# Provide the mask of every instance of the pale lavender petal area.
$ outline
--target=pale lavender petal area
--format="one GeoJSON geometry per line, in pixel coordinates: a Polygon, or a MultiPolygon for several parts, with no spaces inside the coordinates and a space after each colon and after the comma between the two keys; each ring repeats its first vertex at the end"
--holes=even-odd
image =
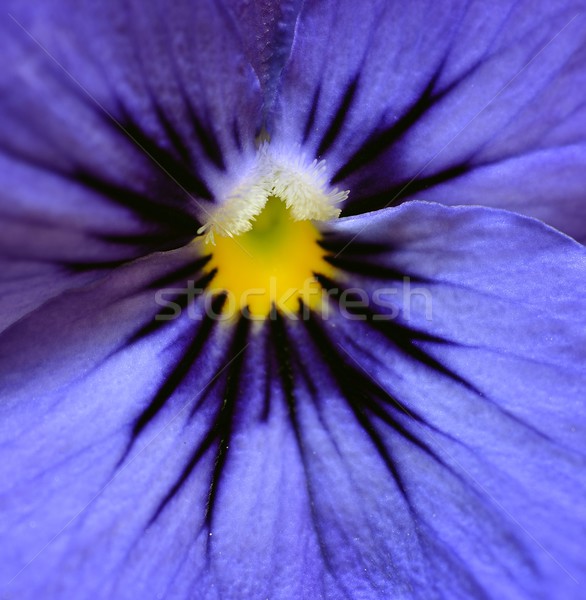
{"type": "MultiPolygon", "coordinates": [[[[332,379],[368,433],[367,438],[392,477],[379,487],[382,477],[369,470],[372,490],[346,506],[358,515],[343,522],[364,522],[386,530],[390,539],[404,544],[402,552],[419,558],[426,568],[412,571],[402,584],[416,586],[409,597],[500,597],[581,598],[586,564],[579,547],[586,531],[586,510],[576,499],[586,491],[586,428],[584,391],[586,384],[585,284],[586,254],[579,244],[536,221],[494,209],[459,208],[416,202],[372,214],[340,220],[325,240],[341,273],[332,281],[323,280],[340,307],[325,324],[316,319],[306,327],[312,344],[296,343],[310,373],[319,362],[327,365],[332,379]],[[392,524],[372,519],[377,504],[405,510],[392,524]],[[396,494],[403,497],[402,502],[382,500],[393,479],[396,494]],[[412,519],[412,536],[390,532],[412,519]],[[344,305],[338,295],[349,289],[344,305]]],[[[326,419],[341,448],[355,448],[352,457],[362,456],[355,445],[359,436],[347,434],[347,420],[333,416],[332,395],[316,385],[326,419]]],[[[356,533],[354,553],[376,553],[375,542],[356,533]]],[[[330,490],[333,486],[316,473],[316,488],[330,490]]],[[[357,466],[351,473],[367,478],[357,466]]]]}
{"type": "Polygon", "coordinates": [[[349,295],[343,312],[333,292],[329,318],[274,319],[260,326],[243,320],[221,323],[205,318],[202,297],[180,319],[154,327],[153,291],[196,278],[201,259],[185,250],[163,253],[120,268],[100,282],[56,300],[0,335],[2,382],[2,532],[13,551],[0,565],[2,580],[15,578],[7,589],[18,597],[135,598],[367,598],[554,598],[579,600],[584,567],[581,544],[586,527],[585,509],[576,499],[585,495],[586,425],[584,418],[586,253],[581,245],[534,220],[489,208],[448,208],[432,203],[409,203],[397,208],[340,220],[325,232],[324,245],[337,269],[335,278],[320,277],[325,288],[365,290],[368,308],[349,295]],[[49,357],[38,345],[48,335],[56,351],[49,357]],[[402,295],[409,284],[412,297],[402,295]]]}
{"type": "Polygon", "coordinates": [[[543,1],[453,2],[353,2],[306,2],[299,18],[294,43],[280,89],[280,102],[272,126],[275,134],[302,145],[308,153],[326,159],[336,184],[351,191],[344,214],[357,214],[414,199],[436,201],[451,205],[470,203],[508,209],[538,218],[583,241],[586,218],[586,107],[582,90],[586,82],[585,1],[575,0],[552,3],[543,1]]]}
{"type": "MultiPolygon", "coordinates": [[[[195,299],[193,312],[173,321],[153,321],[154,315],[164,313],[155,300],[155,289],[185,286],[186,280],[201,276],[201,258],[188,249],[152,256],[120,268],[100,282],[64,294],[9,328],[0,336],[2,451],[0,503],[2,507],[0,525],[3,548],[10,549],[3,557],[0,577],[3,592],[26,598],[50,597],[103,598],[153,598],[163,593],[192,547],[202,547],[197,531],[210,481],[206,470],[184,514],[149,527],[159,506],[177,479],[201,435],[205,435],[218,405],[216,392],[203,403],[227,365],[229,326],[207,322],[201,299],[195,299]],[[188,362],[190,371],[179,388],[166,392],[182,360],[188,362]],[[158,412],[151,407],[165,398],[158,412]],[[140,560],[130,559],[140,547],[140,560]],[[148,412],[154,418],[138,420],[148,412]]],[[[200,565],[190,569],[190,582],[199,576],[200,565]]],[[[205,469],[212,468],[206,455],[205,469]]]]}

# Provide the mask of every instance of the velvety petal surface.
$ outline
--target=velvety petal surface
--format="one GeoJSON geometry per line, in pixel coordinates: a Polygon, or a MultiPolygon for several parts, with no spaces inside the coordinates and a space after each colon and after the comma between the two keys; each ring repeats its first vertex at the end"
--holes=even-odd
{"type": "Polygon", "coordinates": [[[257,74],[262,87],[265,101],[265,112],[272,104],[275,90],[282,69],[289,56],[298,15],[302,5],[302,0],[225,0],[227,6],[231,11],[243,42],[248,57],[257,74]]]}
{"type": "Polygon", "coordinates": [[[413,199],[431,200],[451,205],[467,203],[504,208],[539,218],[582,241],[586,235],[585,161],[586,157],[586,110],[582,90],[586,81],[586,47],[583,33],[586,21],[586,5],[583,0],[556,2],[500,0],[496,2],[468,1],[442,3],[419,0],[408,3],[378,1],[357,3],[346,0],[305,3],[299,18],[292,53],[283,76],[279,107],[271,127],[275,134],[303,145],[308,153],[326,159],[336,185],[351,191],[344,214],[360,213],[413,199]]]}
{"type": "Polygon", "coordinates": [[[201,282],[201,258],[189,249],[156,255],[121,268],[99,282],[62,295],[3,332],[0,343],[2,395],[2,465],[0,503],[3,557],[1,578],[4,592],[28,598],[112,598],[159,597],[185,556],[183,552],[196,538],[196,524],[173,518],[163,538],[152,528],[150,548],[137,563],[129,558],[133,548],[147,530],[159,504],[172,487],[199,435],[210,423],[209,410],[204,407],[190,423],[185,439],[176,437],[187,417],[185,403],[203,395],[226,362],[224,332],[205,321],[201,306],[187,318],[174,321],[152,321],[155,314],[166,312],[156,302],[154,289],[166,287],[174,299],[188,277],[201,282]],[[195,373],[183,383],[183,390],[175,390],[172,381],[178,377],[182,358],[195,373]],[[150,452],[154,439],[164,442],[158,459],[150,452]],[[166,476],[158,469],[165,456],[172,458],[165,467],[166,476]],[[132,443],[144,429],[144,435],[136,446],[132,443]],[[117,581],[124,574],[133,582],[117,581]],[[150,420],[160,417],[154,430],[150,420]],[[132,474],[129,480],[121,478],[122,473],[132,474]],[[176,528],[185,526],[183,537],[176,528]]]}
{"type": "Polygon", "coordinates": [[[200,224],[208,217],[215,198],[239,169],[243,156],[252,149],[260,122],[261,98],[258,80],[247,58],[230,14],[219,2],[87,2],[51,1],[39,3],[8,2],[3,2],[0,18],[0,49],[5,63],[0,76],[0,214],[1,227],[0,254],[4,292],[0,304],[3,322],[10,321],[64,290],[102,274],[104,270],[161,248],[177,247],[194,237],[200,224]]]}
{"type": "Polygon", "coordinates": [[[220,323],[205,317],[204,297],[193,297],[192,310],[174,321],[155,321],[154,289],[181,288],[187,278],[198,280],[203,262],[188,249],[160,254],[121,268],[104,280],[60,298],[6,330],[0,337],[2,383],[1,548],[11,548],[0,563],[2,579],[16,597],[137,598],[484,598],[581,598],[584,564],[581,551],[586,515],[578,499],[586,492],[584,386],[586,252],[579,244],[531,219],[491,209],[445,207],[428,203],[408,203],[401,207],[337,222],[325,235],[324,245],[338,271],[332,280],[320,277],[332,300],[329,318],[290,320],[280,317],[261,326],[243,320],[220,323]],[[337,298],[350,285],[344,306],[337,298]]]}

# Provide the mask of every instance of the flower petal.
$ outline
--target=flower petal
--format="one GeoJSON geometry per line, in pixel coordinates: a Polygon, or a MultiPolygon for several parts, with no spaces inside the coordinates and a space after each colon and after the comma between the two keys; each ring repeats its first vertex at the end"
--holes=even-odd
{"type": "MultiPolygon", "coordinates": [[[[151,230],[167,226],[185,233],[186,216],[206,217],[206,202],[212,200],[227,169],[240,166],[242,150],[251,150],[260,125],[261,97],[257,79],[242,50],[230,17],[214,2],[141,3],[131,2],[123,6],[116,2],[80,5],[60,0],[33,7],[11,2],[1,23],[8,67],[2,74],[0,146],[11,161],[4,168],[8,174],[15,161],[19,174],[9,178],[10,190],[30,211],[47,205],[46,197],[31,194],[30,173],[41,178],[53,192],[63,191],[52,203],[52,213],[91,221],[118,204],[150,223],[151,230]],[[83,191],[89,196],[86,207],[78,198],[83,191]]],[[[117,226],[120,234],[136,234],[136,225],[128,217],[117,226]]],[[[110,210],[106,216],[111,230],[118,213],[110,210]]]]}
{"type": "MultiPolygon", "coordinates": [[[[182,288],[185,278],[201,275],[202,260],[188,249],[154,256],[119,269],[101,282],[58,298],[5,331],[0,338],[2,396],[1,429],[3,461],[0,476],[2,585],[23,598],[74,596],[78,598],[134,598],[158,593],[172,578],[185,550],[195,542],[190,514],[174,519],[162,539],[148,523],[171,488],[200,435],[206,435],[209,419],[218,405],[213,380],[225,365],[225,341],[230,330],[207,320],[200,301],[190,319],[152,321],[160,307],[155,301],[154,288],[182,288]],[[130,556],[138,541],[145,552],[135,572],[130,556]],[[134,580],[117,594],[118,579],[123,572],[134,580]],[[189,411],[198,400],[204,407],[189,419],[189,411]],[[212,395],[212,404],[203,404],[207,394],[212,395]],[[187,365],[193,372],[180,377],[187,365]],[[153,570],[151,560],[158,561],[157,570],[153,570]],[[159,471],[163,460],[166,473],[159,471]]],[[[198,489],[205,496],[210,482],[202,479],[198,489]]],[[[203,507],[197,495],[191,500],[203,507]]]]}
{"type": "Polygon", "coordinates": [[[357,3],[344,0],[306,4],[299,19],[292,55],[283,77],[279,109],[272,128],[279,136],[304,145],[310,153],[326,159],[338,186],[352,190],[344,214],[356,214],[413,199],[428,199],[449,204],[471,202],[509,209],[538,217],[581,240],[585,237],[586,209],[584,163],[586,136],[586,109],[580,92],[586,80],[586,47],[582,33],[586,19],[586,4],[581,0],[569,0],[561,3],[500,1],[489,5],[483,2],[453,2],[449,5],[419,1],[406,5],[394,2],[357,3]],[[517,190],[522,187],[532,193],[521,199],[517,190]]]}
{"type": "MultiPolygon", "coordinates": [[[[375,557],[366,560],[375,585],[389,595],[399,588],[409,597],[498,597],[579,598],[583,591],[579,583],[586,565],[578,543],[586,531],[586,510],[577,500],[586,490],[586,415],[583,391],[586,381],[585,289],[586,251],[575,242],[534,221],[505,212],[474,208],[447,209],[437,205],[415,202],[367,216],[339,220],[326,239],[325,247],[338,256],[331,261],[342,270],[335,283],[323,280],[332,297],[341,300],[326,323],[313,318],[306,324],[305,342],[298,340],[299,355],[317,390],[317,417],[330,433],[332,457],[327,469],[314,473],[314,489],[328,490],[322,505],[323,534],[344,536],[355,541],[337,555],[341,575],[351,588],[361,569],[356,557],[375,557]],[[337,502],[347,497],[346,514],[332,533],[331,516],[340,514],[340,507],[326,509],[326,502],[337,502]],[[335,477],[345,470],[356,491],[342,492],[335,477]],[[340,418],[335,396],[345,401],[347,417],[340,418]],[[409,555],[409,576],[398,561],[409,555]],[[381,536],[360,535],[368,527],[381,536]],[[342,564],[357,566],[344,572],[342,564]],[[369,462],[376,454],[379,466],[369,462]],[[350,428],[363,429],[362,437],[350,428]]],[[[325,495],[321,493],[316,501],[316,513],[325,495]]]]}
{"type": "Polygon", "coordinates": [[[226,4],[234,16],[235,21],[241,35],[248,58],[255,70],[263,88],[266,107],[272,104],[274,94],[280,73],[289,55],[293,39],[296,22],[303,0],[281,0],[277,2],[270,0],[263,0],[252,2],[248,0],[226,0],[226,4]]]}
{"type": "Polygon", "coordinates": [[[2,322],[4,326],[61,292],[101,275],[104,270],[160,249],[180,246],[192,239],[203,221],[208,219],[215,194],[230,169],[239,166],[241,151],[252,150],[260,122],[261,98],[258,81],[243,52],[230,17],[214,2],[137,3],[102,2],[98,4],[51,0],[38,6],[9,1],[0,20],[0,36],[5,65],[0,76],[0,215],[2,230],[0,261],[10,265],[3,270],[2,322]]]}
{"type": "Polygon", "coordinates": [[[237,597],[306,598],[580,597],[576,580],[585,569],[579,542],[586,526],[586,512],[577,500],[585,493],[584,340],[586,251],[575,242],[530,219],[495,210],[410,203],[399,208],[336,222],[323,241],[340,273],[340,287],[352,285],[372,298],[384,287],[381,315],[399,308],[402,317],[381,321],[356,318],[368,312],[347,301],[345,314],[332,307],[331,319],[287,320],[283,316],[258,327],[246,321],[218,324],[205,317],[201,298],[194,303],[195,312],[155,328],[151,320],[156,308],[152,293],[198,273],[188,249],[159,255],[121,268],[104,281],[60,299],[11,327],[0,338],[5,399],[1,419],[4,460],[0,468],[3,543],[2,578],[19,598],[57,595],[80,598],[193,597],[211,598],[237,597]],[[393,293],[408,285],[402,274],[432,295],[432,320],[426,319],[426,294],[411,287],[412,303],[393,293]]]}

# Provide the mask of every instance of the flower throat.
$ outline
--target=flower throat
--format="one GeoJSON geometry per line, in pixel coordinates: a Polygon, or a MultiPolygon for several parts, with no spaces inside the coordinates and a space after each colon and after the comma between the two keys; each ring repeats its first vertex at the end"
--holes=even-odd
{"type": "Polygon", "coordinates": [[[303,155],[292,155],[276,150],[267,144],[262,145],[250,169],[223,200],[199,233],[206,233],[203,242],[213,252],[208,268],[216,271],[211,291],[227,293],[227,311],[234,313],[239,312],[256,319],[264,319],[270,315],[273,307],[289,316],[296,313],[301,302],[312,309],[318,309],[323,303],[322,289],[315,277],[317,272],[331,277],[334,268],[324,259],[325,251],[318,245],[322,235],[314,222],[328,220],[339,216],[340,210],[335,206],[346,198],[349,193],[330,188],[324,161],[308,163],[303,155]]]}
{"type": "Polygon", "coordinates": [[[228,293],[227,311],[240,312],[244,311],[254,318],[263,319],[269,315],[273,306],[284,314],[292,314],[298,310],[300,300],[308,306],[316,310],[321,304],[322,290],[313,273],[332,274],[333,268],[324,258],[324,251],[319,245],[320,233],[311,221],[294,221],[287,206],[277,197],[270,197],[261,213],[255,220],[250,230],[236,237],[217,236],[208,269],[217,269],[212,285],[214,289],[228,293]]]}

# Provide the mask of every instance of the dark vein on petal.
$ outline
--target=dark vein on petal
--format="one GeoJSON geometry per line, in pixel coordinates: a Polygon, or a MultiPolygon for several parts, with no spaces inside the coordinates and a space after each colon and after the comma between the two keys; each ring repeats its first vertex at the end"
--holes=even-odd
{"type": "MultiPolygon", "coordinates": [[[[160,387],[152,400],[134,424],[128,448],[125,454],[127,455],[138,436],[156,416],[184,380],[203,349],[216,323],[210,316],[206,315],[187,349],[179,361],[167,376],[165,381],[160,387]]],[[[223,294],[214,298],[212,306],[216,314],[220,313],[227,297],[223,294]]]]}
{"type": "MultiPolygon", "coordinates": [[[[367,415],[366,410],[378,417],[408,441],[415,445],[443,466],[449,468],[430,446],[422,441],[400,423],[399,419],[407,416],[411,419],[437,432],[438,430],[427,422],[421,415],[412,410],[407,411],[400,402],[367,373],[348,360],[338,349],[319,324],[315,315],[311,314],[310,318],[303,321],[311,338],[338,385],[339,390],[355,414],[360,423],[368,429],[373,429],[367,415]],[[392,416],[382,408],[381,401],[388,408],[392,409],[396,416],[392,416]]],[[[385,454],[383,458],[386,464],[389,458],[385,454]]],[[[379,443],[373,439],[377,448],[379,443]]],[[[394,475],[394,464],[392,471],[394,475]]]]}
{"type": "MultiPolygon", "coordinates": [[[[347,306],[346,310],[354,316],[362,317],[362,321],[366,322],[381,333],[390,341],[397,345],[400,349],[410,354],[414,352],[418,358],[425,358],[418,352],[424,352],[411,345],[414,340],[445,344],[451,342],[444,338],[410,327],[397,319],[391,320],[376,319],[377,315],[369,308],[363,305],[361,306],[347,306]]],[[[346,300],[357,302],[365,300],[354,293],[350,292],[350,288],[319,273],[313,273],[322,287],[328,292],[330,297],[339,300],[342,294],[346,291],[346,300]]],[[[439,362],[436,366],[445,374],[450,375],[439,362]]],[[[457,376],[451,374],[450,376],[454,377],[461,383],[465,383],[457,376]]]]}
{"type": "Polygon", "coordinates": [[[289,418],[295,437],[305,476],[306,490],[309,502],[309,508],[312,515],[312,524],[317,540],[322,559],[327,570],[334,579],[338,580],[338,576],[330,558],[327,546],[317,525],[318,517],[314,497],[315,493],[310,479],[307,455],[302,435],[297,409],[297,399],[295,389],[295,379],[291,362],[292,352],[284,320],[281,314],[277,312],[274,320],[270,321],[274,349],[277,357],[278,369],[277,374],[281,383],[289,418]]]}
{"type": "MultiPolygon", "coordinates": [[[[142,219],[158,227],[164,226],[168,231],[151,233],[164,241],[180,236],[194,237],[200,224],[193,214],[185,209],[189,205],[181,206],[161,203],[144,192],[138,191],[127,185],[106,180],[105,176],[92,173],[89,167],[78,163],[77,157],[67,157],[73,162],[71,167],[59,167],[37,157],[30,156],[21,150],[5,146],[4,150],[8,156],[30,166],[84,187],[97,193],[117,205],[131,210],[142,219]]],[[[130,243],[135,244],[135,236],[129,238],[130,243]]],[[[110,240],[110,236],[106,235],[100,239],[110,240]]],[[[113,240],[118,240],[114,233],[113,240]]]]}
{"type": "MultiPolygon", "coordinates": [[[[357,239],[352,241],[351,254],[355,256],[375,255],[387,253],[392,249],[389,243],[383,243],[357,239]]],[[[321,232],[322,239],[318,241],[318,245],[328,252],[341,255],[348,245],[348,238],[340,235],[333,231],[326,230],[321,232]]]]}
{"type": "MultiPolygon", "coordinates": [[[[356,401],[355,394],[359,393],[361,399],[367,398],[367,393],[360,386],[365,380],[362,374],[343,358],[318,325],[314,315],[310,312],[310,318],[302,321],[313,343],[318,350],[337,385],[339,391],[351,409],[357,420],[369,437],[384,464],[393,477],[401,494],[409,505],[409,499],[402,475],[398,471],[395,463],[381,437],[368,418],[363,404],[356,401]]],[[[368,381],[368,387],[372,389],[373,384],[368,381]]]]}
{"type": "Polygon", "coordinates": [[[60,261],[60,264],[72,273],[80,273],[93,270],[111,270],[121,266],[139,257],[140,256],[131,256],[127,258],[109,261],[82,262],[66,261],[60,261]]]}
{"type": "MultiPolygon", "coordinates": [[[[250,322],[246,319],[240,319],[235,331],[228,354],[230,367],[227,374],[222,403],[219,404],[212,422],[201,441],[197,445],[189,460],[183,468],[180,476],[161,501],[150,522],[155,522],[165,508],[176,495],[190,477],[201,460],[215,445],[216,449],[204,516],[204,523],[207,530],[211,530],[218,491],[224,466],[225,466],[233,428],[233,419],[235,407],[239,396],[239,386],[245,358],[245,351],[248,345],[248,337],[250,322]]],[[[209,397],[210,387],[206,392],[204,397],[209,397]]],[[[208,537],[208,551],[211,541],[208,537]]],[[[215,376],[216,382],[219,372],[215,376]]],[[[195,406],[191,418],[195,411],[195,406]]]]}
{"type": "Polygon", "coordinates": [[[159,517],[169,503],[176,495],[188,479],[200,461],[212,447],[217,438],[217,433],[213,425],[206,433],[206,434],[196,447],[189,460],[183,469],[180,476],[162,499],[150,520],[149,525],[153,524],[159,517]]]}
{"type": "MultiPolygon", "coordinates": [[[[346,300],[355,302],[358,306],[349,305],[345,307],[348,313],[358,317],[363,317],[362,322],[366,323],[411,358],[460,384],[492,405],[500,413],[544,440],[558,446],[563,446],[552,437],[519,417],[488,396],[473,384],[444,365],[423,349],[418,346],[415,342],[426,342],[436,344],[456,345],[452,341],[408,326],[401,322],[399,317],[389,320],[381,320],[367,307],[360,305],[363,299],[350,293],[346,295],[346,300]]],[[[339,299],[341,295],[347,288],[320,274],[315,274],[316,278],[329,293],[330,297],[339,299]]]]}
{"type": "MultiPolygon", "coordinates": [[[[323,402],[320,402],[320,395],[309,374],[309,369],[297,354],[292,354],[292,360],[297,368],[309,390],[312,400],[317,412],[319,422],[328,435],[338,457],[345,467],[347,475],[352,484],[356,486],[355,478],[351,466],[341,450],[325,418],[323,402]]],[[[362,509],[362,513],[373,537],[375,533],[366,513],[362,509]]],[[[368,574],[367,563],[362,561],[369,580],[373,588],[377,588],[376,584],[368,574]]],[[[354,542],[344,531],[340,531],[349,544],[354,542]]],[[[419,537],[415,520],[413,520],[413,527],[419,537]]],[[[412,512],[410,504],[406,503],[409,511],[412,512]]]]}
{"type": "Polygon", "coordinates": [[[90,172],[84,167],[77,166],[72,173],[62,173],[63,176],[83,186],[96,192],[116,204],[129,209],[149,221],[171,227],[179,234],[192,234],[194,238],[200,223],[187,210],[187,203],[183,206],[174,206],[170,204],[163,204],[148,197],[145,193],[134,190],[125,185],[106,180],[102,177],[90,172]]]}
{"type": "Polygon", "coordinates": [[[229,353],[232,364],[227,374],[223,402],[215,426],[215,434],[218,441],[213,471],[210,480],[210,485],[205,514],[205,521],[209,530],[211,530],[214,517],[218,492],[224,467],[228,456],[228,452],[233,432],[235,408],[240,394],[240,385],[245,359],[245,351],[247,347],[251,321],[245,318],[240,318],[237,326],[229,353]]]}
{"type": "Polygon", "coordinates": [[[187,108],[191,122],[194,126],[195,132],[206,155],[210,160],[218,169],[223,170],[226,168],[222,151],[214,136],[209,133],[197,116],[190,102],[186,99],[187,108]]]}
{"type": "MultiPolygon", "coordinates": [[[[408,440],[427,452],[435,460],[450,473],[460,483],[471,491],[483,504],[487,512],[495,512],[495,508],[503,509],[486,490],[455,460],[455,467],[448,464],[425,442],[415,437],[409,432],[409,436],[403,436],[408,440]],[[461,470],[456,470],[457,466],[461,470]],[[476,485],[470,485],[471,482],[476,485]]],[[[387,420],[391,417],[384,410],[379,407],[378,410],[373,411],[374,415],[387,424],[395,428],[395,420],[391,423],[387,420]]],[[[407,417],[414,418],[416,413],[400,404],[399,407],[407,417]]],[[[438,433],[448,437],[453,442],[463,445],[460,441],[425,423],[429,427],[438,433]]],[[[523,555],[523,549],[519,540],[513,539],[510,542],[518,546],[519,553],[523,555]]],[[[535,572],[537,572],[537,567],[533,560],[527,559],[527,565],[535,572]]],[[[346,353],[364,373],[368,377],[368,373],[353,357],[346,353]]],[[[426,521],[426,516],[413,506],[413,512],[416,512],[423,521],[426,521]]],[[[440,449],[445,449],[440,446],[440,449]]],[[[451,455],[448,456],[453,459],[451,455]]]]}
{"type": "MultiPolygon", "coordinates": [[[[175,127],[160,103],[158,95],[154,92],[147,76],[148,68],[141,53],[137,51],[135,55],[142,69],[142,77],[159,122],[162,126],[174,150],[177,161],[177,166],[181,165],[186,168],[188,172],[194,172],[196,165],[193,160],[190,146],[185,143],[181,134],[175,127]]],[[[187,110],[189,121],[204,153],[219,168],[224,169],[223,157],[213,137],[208,132],[206,128],[198,117],[191,102],[183,81],[180,75],[174,53],[170,52],[170,56],[172,64],[170,78],[174,77],[178,87],[183,105],[187,110]]],[[[204,190],[209,191],[202,178],[198,175],[196,179],[199,186],[204,190]]],[[[182,180],[176,177],[182,187],[187,188],[189,192],[196,191],[183,184],[182,180]]],[[[140,32],[137,31],[138,36],[136,40],[135,48],[140,48],[140,32]]],[[[164,23],[165,15],[161,13],[158,17],[164,23]]],[[[168,40],[169,47],[173,47],[172,40],[168,40]]],[[[202,194],[202,198],[212,199],[202,194]]],[[[174,171],[168,170],[173,175],[174,171]]],[[[155,143],[161,149],[159,144],[155,143]]]]}
{"type": "Polygon", "coordinates": [[[180,246],[185,245],[195,237],[192,232],[195,228],[195,220],[194,225],[188,233],[181,234],[172,227],[168,227],[161,231],[151,231],[147,233],[136,233],[132,234],[114,233],[101,233],[95,234],[96,238],[102,241],[112,243],[119,245],[136,246],[147,249],[151,252],[156,251],[164,251],[173,249],[180,246]]]}
{"type": "MultiPolygon", "coordinates": [[[[165,300],[170,304],[176,305],[176,311],[183,311],[194,302],[197,298],[201,296],[217,273],[217,268],[204,275],[195,282],[190,292],[186,287],[185,292],[178,293],[170,299],[165,300]]],[[[130,345],[139,341],[157,331],[172,322],[178,317],[175,311],[167,312],[170,306],[165,306],[154,317],[153,319],[144,325],[135,333],[129,339],[127,344],[130,345]]]]}
{"type": "MultiPolygon", "coordinates": [[[[304,324],[329,369],[340,392],[352,410],[357,420],[368,435],[381,458],[397,483],[398,487],[406,502],[410,512],[419,519],[426,521],[426,515],[422,514],[410,500],[409,491],[405,484],[405,480],[395,460],[382,435],[373,422],[371,416],[390,427],[410,443],[417,447],[448,472],[462,485],[473,493],[482,503],[488,512],[494,513],[495,507],[493,499],[479,486],[471,486],[466,477],[468,473],[449,464],[425,441],[410,431],[378,403],[382,398],[391,400],[390,405],[402,414],[440,434],[446,435],[431,425],[410,409],[408,410],[384,389],[359,365],[353,366],[338,352],[333,343],[320,325],[314,313],[304,324]]],[[[523,549],[517,540],[511,539],[511,543],[518,544],[520,553],[523,549]]],[[[536,568],[530,560],[528,566],[536,568]]]]}
{"type": "MultiPolygon", "coordinates": [[[[275,349],[270,336],[270,329],[269,331],[269,335],[265,341],[265,358],[266,372],[264,384],[264,395],[263,408],[261,416],[261,422],[267,422],[270,416],[272,395],[272,390],[271,385],[273,381],[273,377],[278,368],[275,362],[275,349]]],[[[276,315],[276,309],[274,306],[271,310],[271,315],[276,315]]]]}
{"type": "Polygon", "coordinates": [[[208,263],[211,258],[211,254],[202,257],[195,261],[151,282],[148,287],[148,289],[157,289],[189,278],[199,271],[208,263]]]}
{"type": "Polygon", "coordinates": [[[154,159],[171,178],[179,184],[181,191],[186,190],[189,195],[194,195],[201,199],[212,201],[213,195],[202,178],[195,170],[193,164],[185,164],[171,152],[163,147],[149,136],[143,130],[128,111],[122,107],[120,109],[123,115],[121,123],[124,129],[130,137],[154,159]]]}
{"type": "MultiPolygon", "coordinates": [[[[199,144],[205,155],[214,166],[218,169],[224,171],[226,167],[222,150],[214,134],[209,115],[209,111],[205,110],[206,118],[201,118],[198,114],[191,100],[190,95],[178,64],[175,52],[171,52],[170,56],[173,66],[173,73],[181,94],[181,98],[188,115],[189,121],[198,140],[199,144]]],[[[167,28],[168,44],[170,48],[173,47],[173,38],[174,32],[167,28]]],[[[236,146],[240,149],[239,133],[237,129],[237,120],[235,117],[234,122],[234,132],[238,139],[236,146]]],[[[166,21],[164,12],[159,15],[163,22],[166,21]]]]}
{"type": "Polygon", "coordinates": [[[341,132],[345,120],[353,103],[357,89],[360,76],[356,76],[347,89],[330,125],[323,137],[318,148],[317,153],[318,157],[323,156],[335,142],[341,132]]]}
{"type": "MultiPolygon", "coordinates": [[[[407,273],[403,270],[396,269],[387,265],[364,262],[364,260],[353,260],[342,253],[338,255],[325,255],[324,260],[336,268],[340,269],[348,273],[381,280],[402,281],[406,278],[412,282],[419,283],[430,283],[429,279],[407,273]]],[[[355,252],[353,246],[351,252],[355,252]]]]}
{"type": "Polygon", "coordinates": [[[432,108],[442,95],[434,96],[433,92],[435,88],[438,72],[431,79],[418,98],[405,112],[398,120],[389,127],[380,131],[374,131],[350,158],[332,177],[332,184],[337,184],[354,172],[367,164],[371,164],[397,142],[399,138],[417,122],[423,114],[432,108]]]}
{"type": "Polygon", "coordinates": [[[476,71],[481,62],[477,61],[462,74],[439,92],[436,91],[438,81],[444,68],[444,61],[442,61],[419,96],[397,121],[389,127],[375,130],[349,159],[334,175],[332,179],[333,184],[338,183],[365,165],[372,164],[382,155],[390,150],[392,146],[428,112],[436,106],[458,86],[476,71]]]}
{"type": "Polygon", "coordinates": [[[238,120],[235,117],[232,124],[232,138],[238,151],[242,151],[243,149],[242,137],[240,131],[238,120]]]}
{"type": "Polygon", "coordinates": [[[156,115],[159,122],[162,126],[165,132],[167,139],[175,153],[179,161],[185,165],[189,165],[191,162],[191,154],[190,149],[186,144],[178,131],[167,116],[165,112],[156,98],[152,95],[152,99],[156,115]]]}
{"type": "Polygon", "coordinates": [[[312,102],[311,108],[304,128],[303,139],[303,144],[306,143],[314,127],[317,112],[317,108],[319,103],[321,88],[318,87],[313,97],[312,102]]]}
{"type": "Polygon", "coordinates": [[[450,181],[457,179],[467,174],[476,167],[468,162],[450,167],[432,175],[425,177],[416,177],[412,179],[406,179],[399,183],[388,187],[383,191],[367,196],[354,196],[355,202],[349,204],[343,208],[341,216],[351,216],[398,205],[406,198],[414,195],[418,193],[450,181]]]}

